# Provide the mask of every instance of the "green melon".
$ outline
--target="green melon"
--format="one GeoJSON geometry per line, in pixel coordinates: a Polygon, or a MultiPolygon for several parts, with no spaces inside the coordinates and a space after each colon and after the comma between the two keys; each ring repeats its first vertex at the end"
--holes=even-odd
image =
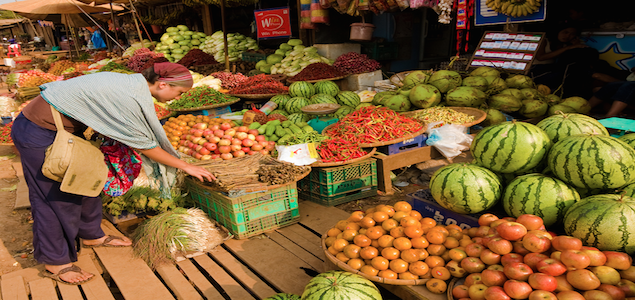
{"type": "Polygon", "coordinates": [[[315,94],[315,90],[314,85],[310,83],[305,81],[296,81],[298,82],[293,82],[289,87],[289,93],[291,97],[300,97],[309,98],[315,94]]]}
{"type": "Polygon", "coordinates": [[[268,297],[262,300],[301,300],[301,298],[299,295],[284,293],[279,293],[272,296],[268,297]]]}
{"type": "Polygon", "coordinates": [[[509,121],[487,127],[480,131],[473,140],[471,147],[472,155],[479,164],[495,172],[510,173],[526,172],[539,165],[546,156],[552,144],[549,138],[543,130],[532,124],[524,122],[509,121]]]}
{"type": "Polygon", "coordinates": [[[289,113],[285,111],[287,110],[281,109],[276,109],[272,111],[269,115],[278,114],[285,116],[285,117],[289,115],[289,113]]]}
{"type": "Polygon", "coordinates": [[[351,107],[355,107],[361,103],[361,99],[357,93],[350,91],[342,91],[337,94],[336,98],[339,104],[351,107]]]}
{"type": "Polygon", "coordinates": [[[590,134],[609,135],[607,129],[595,119],[591,117],[582,114],[572,113],[567,114],[563,113],[558,113],[542,120],[535,125],[544,130],[552,141],[554,143],[565,137],[580,134],[590,134]]]}
{"type": "Polygon", "coordinates": [[[314,84],[314,86],[316,94],[326,94],[331,96],[334,97],[340,92],[339,86],[335,83],[333,81],[323,80],[324,81],[319,81],[314,84]]]}
{"type": "Polygon", "coordinates": [[[288,100],[292,98],[290,95],[282,94],[284,95],[277,95],[272,97],[269,101],[271,101],[277,104],[278,106],[278,108],[284,109],[285,104],[289,101],[288,100]]]}
{"type": "Polygon", "coordinates": [[[579,200],[580,196],[576,190],[560,180],[540,174],[529,174],[516,177],[506,187],[502,199],[503,206],[508,215],[515,217],[525,214],[532,214],[541,217],[547,227],[562,219],[569,207],[579,200]]]}
{"type": "Polygon", "coordinates": [[[299,123],[300,122],[309,122],[307,121],[311,120],[311,116],[303,113],[292,113],[294,114],[289,114],[287,117],[288,120],[295,124],[299,123]]]}
{"type": "Polygon", "coordinates": [[[359,275],[347,272],[339,271],[329,271],[320,274],[309,281],[305,288],[301,298],[303,300],[331,300],[335,299],[350,300],[383,300],[380,292],[373,282],[359,275]]]}
{"type": "Polygon", "coordinates": [[[554,144],[548,155],[548,166],[557,178],[575,187],[589,189],[606,189],[619,188],[635,181],[635,149],[624,142],[610,136],[596,135],[578,135],[566,137],[554,144]]]}
{"type": "Polygon", "coordinates": [[[630,254],[635,254],[635,222],[635,199],[630,197],[612,194],[604,194],[600,195],[596,195],[585,198],[571,206],[564,217],[564,229],[566,234],[581,239],[584,245],[594,247],[604,251],[621,251],[630,254]]]}
{"type": "Polygon", "coordinates": [[[630,134],[626,134],[618,138],[618,139],[623,141],[630,145],[631,147],[635,148],[635,133],[628,133],[630,134]]]}
{"type": "Polygon", "coordinates": [[[291,114],[296,113],[302,113],[301,108],[310,104],[311,104],[310,100],[308,98],[302,97],[296,97],[289,99],[285,105],[285,110],[289,113],[291,114]]]}
{"type": "Polygon", "coordinates": [[[336,99],[332,96],[327,94],[318,93],[311,97],[310,100],[311,104],[326,103],[332,103],[336,104],[338,103],[336,99]]]}
{"type": "Polygon", "coordinates": [[[502,186],[499,177],[493,172],[485,168],[475,164],[459,163],[454,163],[441,168],[434,173],[430,181],[430,192],[438,204],[445,208],[461,214],[471,214],[480,212],[491,208],[500,198],[502,191],[502,186]]]}
{"type": "Polygon", "coordinates": [[[355,111],[355,108],[349,106],[343,105],[334,113],[333,114],[336,118],[340,119],[349,114],[355,111]]]}

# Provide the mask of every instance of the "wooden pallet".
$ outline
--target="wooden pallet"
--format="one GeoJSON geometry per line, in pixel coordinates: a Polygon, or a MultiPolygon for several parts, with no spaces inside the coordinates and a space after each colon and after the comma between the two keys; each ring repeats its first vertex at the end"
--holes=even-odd
{"type": "MultiPolygon", "coordinates": [[[[320,236],[338,221],[347,218],[349,214],[335,207],[325,207],[309,201],[301,201],[300,206],[301,219],[298,223],[248,239],[240,240],[232,239],[208,253],[181,260],[174,264],[166,264],[153,271],[141,260],[133,257],[131,248],[105,248],[81,249],[78,266],[96,275],[95,279],[79,286],[63,285],[38,275],[43,266],[25,269],[3,275],[0,280],[1,300],[23,300],[58,299],[63,300],[168,299],[190,300],[215,299],[263,299],[280,292],[291,293],[301,295],[304,287],[315,274],[329,270],[335,267],[324,257],[320,236]]],[[[446,297],[431,294],[422,286],[413,287],[382,285],[403,300],[425,299],[436,300],[446,297]]],[[[107,234],[120,234],[111,222],[104,221],[101,226],[107,234]]]]}

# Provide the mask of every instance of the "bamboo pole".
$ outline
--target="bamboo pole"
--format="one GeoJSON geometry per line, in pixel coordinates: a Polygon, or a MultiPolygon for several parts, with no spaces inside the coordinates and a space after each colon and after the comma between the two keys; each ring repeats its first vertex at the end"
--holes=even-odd
{"type": "Polygon", "coordinates": [[[225,9],[225,5],[226,1],[225,0],[221,0],[221,10],[223,37],[224,41],[224,45],[225,65],[226,71],[230,71],[230,65],[228,51],[227,32],[226,28],[225,9]]]}
{"type": "Polygon", "coordinates": [[[139,38],[139,42],[142,42],[143,38],[142,37],[142,33],[139,26],[136,16],[136,9],[133,4],[132,1],[133,0],[129,0],[130,2],[131,7],[133,12],[133,17],[132,15],[138,34],[139,38]]]}

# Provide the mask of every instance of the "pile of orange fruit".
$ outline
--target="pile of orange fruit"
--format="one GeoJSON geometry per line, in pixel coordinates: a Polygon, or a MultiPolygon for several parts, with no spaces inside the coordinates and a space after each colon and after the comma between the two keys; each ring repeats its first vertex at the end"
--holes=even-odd
{"type": "Polygon", "coordinates": [[[226,122],[231,124],[233,128],[236,124],[231,120],[219,118],[211,118],[208,116],[188,114],[184,114],[176,117],[172,117],[167,120],[163,127],[173,147],[176,149],[179,147],[179,141],[181,140],[181,136],[184,135],[190,134],[190,131],[195,124],[200,123],[207,123],[210,127],[213,125],[219,125],[226,122]]]}
{"type": "Polygon", "coordinates": [[[364,212],[358,211],[352,212],[348,219],[339,221],[335,226],[327,231],[325,241],[328,252],[352,268],[366,275],[382,277],[388,279],[405,279],[403,280],[430,279],[425,283],[429,291],[436,293],[444,293],[447,288],[446,281],[453,277],[463,277],[451,273],[459,268],[453,268],[454,264],[464,258],[464,252],[451,250],[473,243],[471,238],[456,225],[441,225],[431,218],[421,216],[408,202],[401,201],[391,205],[379,205],[364,212]]]}

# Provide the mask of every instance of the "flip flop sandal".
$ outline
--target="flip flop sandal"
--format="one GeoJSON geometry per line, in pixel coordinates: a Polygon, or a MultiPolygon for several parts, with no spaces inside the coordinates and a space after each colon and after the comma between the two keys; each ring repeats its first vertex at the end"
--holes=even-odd
{"type": "Polygon", "coordinates": [[[114,236],[108,235],[104,241],[102,243],[94,245],[90,245],[82,244],[83,247],[87,248],[106,247],[129,247],[132,245],[115,245],[109,244],[111,241],[116,240],[124,240],[123,238],[118,236],[114,236]]]}
{"type": "Polygon", "coordinates": [[[69,267],[65,268],[61,270],[56,274],[53,273],[45,269],[45,270],[41,271],[40,275],[43,277],[49,278],[54,280],[60,283],[71,285],[78,285],[83,284],[91,280],[95,277],[94,274],[90,273],[89,274],[93,275],[93,276],[85,280],[80,281],[76,282],[71,282],[63,280],[60,276],[66,273],[71,272],[82,273],[82,269],[74,264],[69,267]]]}

